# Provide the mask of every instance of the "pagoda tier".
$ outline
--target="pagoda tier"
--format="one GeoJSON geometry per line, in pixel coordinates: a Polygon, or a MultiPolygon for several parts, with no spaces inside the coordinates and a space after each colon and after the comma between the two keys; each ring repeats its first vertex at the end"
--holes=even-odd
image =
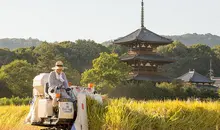
{"type": "Polygon", "coordinates": [[[136,62],[136,64],[138,60],[139,61],[143,63],[152,63],[161,64],[165,64],[174,62],[174,60],[170,58],[165,57],[158,54],[129,54],[127,55],[122,56],[119,58],[123,61],[125,61],[129,63],[136,62]]]}
{"type": "Polygon", "coordinates": [[[160,36],[157,34],[149,30],[144,27],[140,27],[142,28],[138,29],[130,34],[129,34],[125,36],[115,40],[114,43],[115,44],[123,45],[128,46],[141,45],[139,44],[144,45],[152,45],[158,47],[156,46],[165,45],[172,43],[172,40],[169,39],[164,37],[160,36]]]}
{"type": "Polygon", "coordinates": [[[160,82],[170,82],[173,80],[169,78],[159,74],[131,74],[130,76],[130,80],[138,80],[145,81],[160,82]]]}
{"type": "Polygon", "coordinates": [[[170,82],[171,80],[170,78],[163,76],[162,72],[161,74],[160,71],[160,67],[165,64],[174,62],[174,60],[170,58],[167,58],[163,56],[156,54],[152,54],[144,55],[141,54],[137,55],[125,55],[120,57],[121,61],[123,61],[130,65],[132,67],[132,71],[130,79],[139,80],[162,82],[170,82]]]}
{"type": "Polygon", "coordinates": [[[170,58],[165,57],[158,54],[156,50],[158,46],[165,45],[172,43],[173,41],[167,38],[161,36],[149,30],[144,27],[144,4],[142,0],[142,11],[141,17],[142,15],[141,22],[141,28],[136,30],[133,32],[123,37],[116,39],[113,43],[117,45],[121,45],[126,46],[129,48],[128,54],[120,57],[121,61],[128,63],[133,69],[129,76],[131,77],[129,79],[137,80],[141,80],[157,82],[170,82],[171,80],[170,78],[163,76],[160,72],[160,68],[162,65],[174,62],[174,60],[170,58]]]}

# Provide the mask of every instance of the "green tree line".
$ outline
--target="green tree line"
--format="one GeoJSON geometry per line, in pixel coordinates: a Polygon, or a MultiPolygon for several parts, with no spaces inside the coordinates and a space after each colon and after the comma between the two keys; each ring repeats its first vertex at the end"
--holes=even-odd
{"type": "Polygon", "coordinates": [[[215,46],[211,48],[209,46],[202,44],[195,44],[191,46],[186,46],[180,42],[176,41],[175,40],[172,44],[165,46],[161,46],[157,48],[157,51],[161,54],[165,56],[174,58],[175,62],[171,64],[164,65],[161,70],[167,75],[172,78],[175,78],[189,71],[189,69],[194,69],[199,73],[205,76],[209,76],[210,65],[210,61],[212,58],[212,68],[214,71],[214,76],[220,76],[220,45],[215,46]]]}
{"type": "MultiPolygon", "coordinates": [[[[94,82],[101,92],[113,91],[111,88],[115,88],[125,80],[130,70],[129,66],[121,62],[119,58],[122,55],[127,52],[127,48],[115,45],[111,45],[107,47],[97,43],[92,40],[81,40],[81,39],[74,42],[68,41],[57,43],[50,43],[44,42],[35,47],[19,48],[12,51],[6,48],[0,50],[0,97],[9,97],[13,95],[22,97],[31,96],[32,84],[34,76],[40,73],[50,72],[52,68],[57,60],[62,60],[68,69],[65,72],[69,81],[76,85],[85,85],[90,82],[94,82]]],[[[195,44],[191,46],[187,46],[177,41],[176,41],[169,45],[158,47],[158,53],[162,54],[162,55],[174,58],[176,62],[162,66],[162,71],[171,78],[175,78],[185,73],[190,69],[196,69],[196,71],[208,77],[209,63],[210,58],[212,58],[215,77],[220,75],[219,69],[220,65],[220,45],[210,48],[209,46],[201,44],[195,44]]]]}
{"type": "Polygon", "coordinates": [[[6,48],[0,49],[0,97],[10,97],[11,95],[18,96],[31,96],[32,88],[32,83],[34,76],[40,73],[46,73],[50,72],[52,67],[54,66],[56,61],[59,60],[63,61],[65,65],[68,69],[65,72],[67,76],[69,81],[76,85],[80,84],[81,73],[87,69],[91,69],[93,59],[98,58],[101,52],[105,52],[110,53],[111,50],[106,47],[99,44],[92,40],[76,40],[75,42],[67,41],[62,42],[54,44],[44,42],[39,45],[35,47],[19,48],[12,51],[6,48]]]}

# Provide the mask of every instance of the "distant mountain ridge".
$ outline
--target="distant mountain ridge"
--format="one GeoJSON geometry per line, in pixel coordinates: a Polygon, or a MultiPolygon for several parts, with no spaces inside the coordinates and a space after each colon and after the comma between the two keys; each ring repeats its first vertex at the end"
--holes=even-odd
{"type": "Polygon", "coordinates": [[[186,45],[189,46],[193,44],[199,43],[208,45],[208,46],[212,47],[216,45],[220,45],[220,36],[214,35],[209,33],[205,34],[199,34],[195,33],[191,34],[187,33],[189,34],[179,35],[175,35],[167,36],[163,36],[169,38],[173,40],[177,40],[186,45]]]}
{"type": "Polygon", "coordinates": [[[27,47],[36,46],[42,43],[43,42],[38,39],[34,39],[30,37],[31,38],[26,39],[22,38],[8,38],[0,39],[0,48],[7,48],[11,49],[22,48],[27,47]]]}
{"type": "MultiPolygon", "coordinates": [[[[163,36],[170,39],[174,40],[178,40],[179,41],[187,46],[191,46],[190,45],[199,43],[208,45],[208,46],[212,47],[216,45],[220,45],[220,36],[214,35],[209,33],[207,34],[202,34],[192,33],[194,34],[186,33],[188,34],[178,35],[161,35],[163,36]]],[[[112,44],[113,40],[108,40],[110,41],[103,42],[103,45],[107,46],[111,44],[112,44]]]]}
{"type": "MultiPolygon", "coordinates": [[[[209,33],[207,34],[202,34],[192,33],[194,34],[187,33],[189,34],[177,35],[162,35],[165,37],[169,38],[173,40],[177,40],[188,46],[192,45],[193,44],[199,43],[208,45],[208,46],[212,47],[216,45],[220,45],[220,36],[214,35],[209,33]]],[[[3,38],[5,39],[0,39],[0,48],[6,48],[13,49],[27,47],[36,46],[42,43],[43,42],[38,39],[30,38],[26,39],[20,38],[3,38]]],[[[107,46],[111,44],[112,44],[113,40],[108,40],[110,41],[103,42],[102,45],[107,46]]]]}

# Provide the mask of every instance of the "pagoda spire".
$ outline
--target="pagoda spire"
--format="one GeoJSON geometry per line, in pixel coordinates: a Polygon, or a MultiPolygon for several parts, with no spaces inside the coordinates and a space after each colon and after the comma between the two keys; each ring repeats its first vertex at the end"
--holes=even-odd
{"type": "Polygon", "coordinates": [[[209,74],[211,80],[214,76],[214,72],[212,68],[212,59],[210,59],[210,67],[209,74]]]}
{"type": "Polygon", "coordinates": [[[142,0],[141,5],[142,9],[141,7],[141,26],[143,29],[144,25],[144,4],[143,0],[142,0]]]}

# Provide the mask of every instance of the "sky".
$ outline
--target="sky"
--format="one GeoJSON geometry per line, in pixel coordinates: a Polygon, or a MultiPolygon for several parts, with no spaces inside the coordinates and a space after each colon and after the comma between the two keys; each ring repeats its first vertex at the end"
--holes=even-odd
{"type": "MultiPolygon", "coordinates": [[[[92,39],[99,43],[106,41],[115,39],[126,35],[141,27],[141,0],[0,0],[0,38],[37,38],[41,40],[50,42],[59,41],[68,41],[66,40],[74,41],[78,39],[92,39]]],[[[188,33],[195,33],[202,34],[211,33],[216,35],[220,35],[220,0],[144,0],[145,14],[145,27],[150,30],[160,35],[178,35],[188,33]]]]}

